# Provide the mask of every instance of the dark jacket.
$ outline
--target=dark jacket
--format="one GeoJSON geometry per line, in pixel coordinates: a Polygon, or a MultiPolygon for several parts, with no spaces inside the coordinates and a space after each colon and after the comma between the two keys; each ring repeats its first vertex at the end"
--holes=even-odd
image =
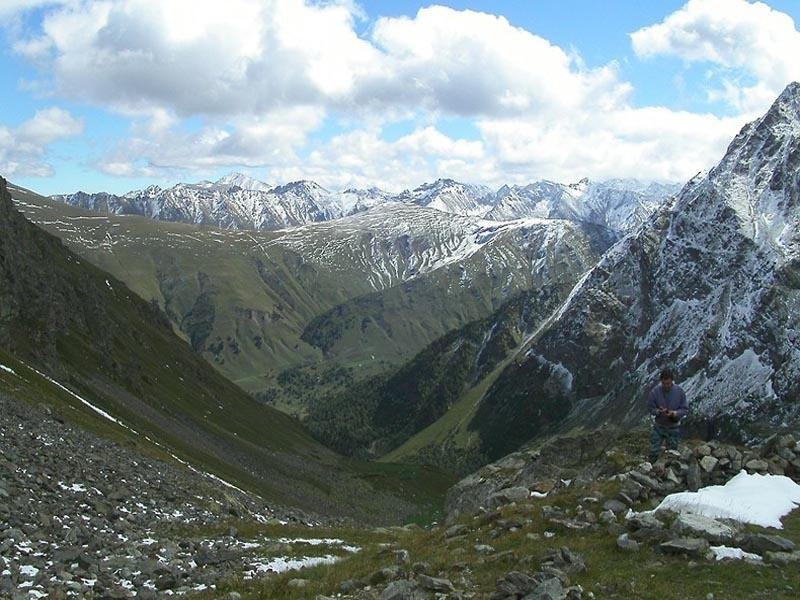
{"type": "Polygon", "coordinates": [[[669,427],[677,426],[679,421],[688,413],[688,403],[685,393],[679,385],[675,384],[670,389],[669,393],[665,393],[664,389],[661,384],[658,384],[651,389],[648,398],[648,409],[651,415],[655,416],[655,423],[660,426],[669,427]],[[663,414],[659,414],[659,409],[676,412],[676,417],[673,419],[663,414]]]}

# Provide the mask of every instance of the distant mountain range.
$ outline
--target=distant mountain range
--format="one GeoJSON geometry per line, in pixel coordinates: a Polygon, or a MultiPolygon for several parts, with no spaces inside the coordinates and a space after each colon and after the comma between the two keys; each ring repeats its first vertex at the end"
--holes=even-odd
{"type": "Polygon", "coordinates": [[[504,186],[494,193],[486,186],[469,185],[448,179],[441,179],[398,194],[393,194],[374,188],[331,192],[311,181],[299,181],[277,186],[258,181],[240,173],[232,173],[214,182],[182,183],[168,189],[153,186],[119,196],[106,193],[57,195],[52,198],[70,205],[108,214],[130,214],[168,221],[212,225],[228,229],[279,229],[338,219],[390,203],[400,203],[435,209],[442,212],[497,221],[506,221],[531,217],[580,221],[607,227],[616,237],[639,225],[666,198],[678,191],[679,186],[623,180],[592,182],[585,179],[570,185],[544,181],[522,186],[504,186]]]}

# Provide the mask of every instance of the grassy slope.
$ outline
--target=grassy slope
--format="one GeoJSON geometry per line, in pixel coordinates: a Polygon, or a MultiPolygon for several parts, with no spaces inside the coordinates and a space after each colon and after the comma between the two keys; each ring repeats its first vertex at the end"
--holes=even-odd
{"type": "MultiPolygon", "coordinates": [[[[312,439],[294,420],[277,411],[265,408],[207,366],[184,342],[175,337],[167,321],[119,281],[73,255],[61,243],[24,220],[3,197],[3,236],[0,247],[0,347],[4,347],[3,363],[18,372],[20,378],[4,372],[2,385],[13,397],[48,402],[63,408],[65,417],[143,447],[152,446],[140,437],[147,435],[166,444],[183,459],[263,495],[267,499],[313,511],[375,519],[396,519],[416,509],[409,503],[375,491],[365,478],[385,467],[351,466],[312,439]],[[122,419],[142,435],[133,436],[82,408],[79,402],[26,369],[17,359],[36,366],[97,406],[122,419]]],[[[386,479],[378,481],[386,489],[392,485],[386,479]]]]}
{"type": "MultiPolygon", "coordinates": [[[[62,238],[69,247],[123,280],[144,299],[154,299],[164,308],[179,333],[232,381],[286,411],[302,415],[310,398],[321,396],[343,384],[398,367],[444,333],[487,315],[511,294],[540,284],[534,275],[518,266],[538,260],[543,234],[528,232],[502,233],[481,252],[464,260],[402,284],[396,273],[388,288],[376,292],[364,272],[366,256],[387,268],[410,269],[389,239],[378,241],[370,223],[350,224],[349,228],[323,227],[295,233],[292,243],[280,241],[281,232],[232,232],[130,217],[100,216],[56,203],[23,190],[13,190],[21,210],[33,220],[62,238]],[[346,381],[329,375],[339,369],[347,370],[346,381]],[[303,383],[300,387],[290,385],[294,379],[303,383]],[[327,250],[342,247],[341,254],[327,250]]],[[[559,273],[595,256],[588,243],[576,236],[563,256],[546,257],[559,273]]],[[[453,243],[434,237],[421,239],[424,244],[453,243]]]]}

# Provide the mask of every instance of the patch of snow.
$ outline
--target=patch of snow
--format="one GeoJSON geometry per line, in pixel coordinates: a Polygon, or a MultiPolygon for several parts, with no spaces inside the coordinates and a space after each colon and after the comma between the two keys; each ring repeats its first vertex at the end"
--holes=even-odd
{"type": "Polygon", "coordinates": [[[5,365],[1,364],[0,365],[0,370],[2,370],[11,374],[16,375],[17,375],[15,371],[11,368],[5,365]]]}
{"type": "Polygon", "coordinates": [[[767,527],[782,528],[781,518],[800,506],[800,486],[788,477],[773,475],[750,474],[742,471],[724,485],[710,486],[694,492],[684,492],[668,495],[655,510],[666,509],[678,512],[689,512],[714,518],[728,518],[741,522],[767,527]]]}
{"type": "Polygon", "coordinates": [[[30,577],[35,577],[39,573],[39,569],[34,566],[30,565],[21,565],[19,569],[20,574],[30,577]]]}
{"type": "Polygon", "coordinates": [[[728,559],[743,560],[743,559],[761,562],[763,561],[762,557],[757,554],[746,552],[739,548],[735,548],[724,546],[711,546],[710,548],[717,561],[728,559]]]}
{"type": "Polygon", "coordinates": [[[245,572],[245,579],[252,578],[255,574],[264,573],[281,573],[292,570],[296,570],[325,564],[326,565],[334,564],[340,560],[340,557],[329,555],[319,557],[306,557],[294,558],[278,557],[267,559],[253,561],[249,565],[253,570],[245,572]]]}
{"type": "Polygon", "coordinates": [[[68,485],[63,482],[59,481],[58,484],[61,489],[66,491],[79,492],[86,492],[87,490],[86,485],[79,483],[75,483],[68,485]]]}

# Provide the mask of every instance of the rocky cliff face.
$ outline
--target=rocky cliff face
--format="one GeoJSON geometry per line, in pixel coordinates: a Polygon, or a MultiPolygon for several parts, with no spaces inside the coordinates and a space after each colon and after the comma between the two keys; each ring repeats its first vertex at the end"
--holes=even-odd
{"type": "Polygon", "coordinates": [[[538,434],[572,424],[599,425],[607,421],[632,424],[641,420],[645,412],[644,394],[664,365],[675,366],[692,405],[694,422],[711,428],[711,434],[745,437],[800,420],[797,402],[800,361],[798,290],[800,283],[798,240],[800,169],[800,84],[791,84],[764,117],[746,126],[731,144],[721,163],[707,174],[690,181],[676,198],[636,233],[620,241],[578,285],[544,328],[534,334],[521,352],[519,362],[507,369],[488,393],[473,423],[490,455],[499,456],[538,434]]]}

